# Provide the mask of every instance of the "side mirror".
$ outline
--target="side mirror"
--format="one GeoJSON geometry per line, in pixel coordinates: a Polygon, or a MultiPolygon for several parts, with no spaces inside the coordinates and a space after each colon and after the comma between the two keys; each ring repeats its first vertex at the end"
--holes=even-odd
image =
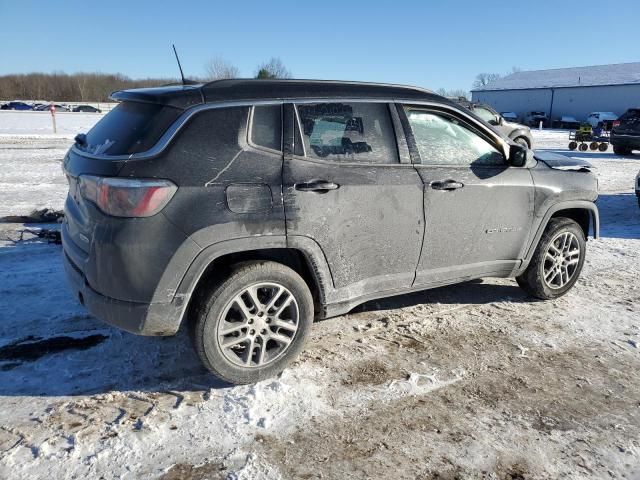
{"type": "Polygon", "coordinates": [[[515,167],[522,167],[526,165],[527,161],[527,155],[528,149],[522,145],[516,144],[510,144],[509,156],[508,163],[515,167]]]}
{"type": "Polygon", "coordinates": [[[500,115],[497,116],[498,120],[498,125],[503,125],[504,121],[504,118],[500,115]]]}

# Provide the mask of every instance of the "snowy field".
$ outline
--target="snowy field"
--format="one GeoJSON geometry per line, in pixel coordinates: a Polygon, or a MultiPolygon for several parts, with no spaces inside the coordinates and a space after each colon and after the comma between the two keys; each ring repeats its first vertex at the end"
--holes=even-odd
{"type": "MultiPolygon", "coordinates": [[[[567,131],[534,131],[536,147],[590,160],[597,168],[600,184],[601,240],[590,240],[582,278],[569,294],[553,302],[539,302],[525,296],[512,279],[488,279],[369,303],[348,315],[316,323],[308,346],[299,360],[280,377],[251,386],[229,387],[207,374],[195,356],[185,331],[172,338],[141,338],[106,326],[90,317],[65,288],[59,247],[34,239],[14,243],[24,225],[0,224],[0,317],[0,478],[23,479],[41,478],[284,479],[308,478],[569,479],[640,478],[640,212],[633,191],[633,180],[640,167],[640,156],[619,157],[610,152],[566,152],[567,131]]],[[[42,124],[9,126],[0,115],[0,215],[23,214],[39,206],[62,207],[66,186],[59,164],[76,131],[52,137],[42,124]]],[[[89,128],[90,118],[77,129],[89,128]]]]}

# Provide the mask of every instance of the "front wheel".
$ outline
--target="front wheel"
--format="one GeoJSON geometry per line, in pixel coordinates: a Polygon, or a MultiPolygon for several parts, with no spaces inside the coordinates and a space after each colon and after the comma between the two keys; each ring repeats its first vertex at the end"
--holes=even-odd
{"type": "Polygon", "coordinates": [[[518,137],[513,141],[516,143],[520,145],[525,147],[525,148],[529,149],[530,147],[529,143],[526,138],[522,137],[518,137]]]}
{"type": "Polygon", "coordinates": [[[220,378],[234,384],[253,383],[277,375],[299,354],[310,332],[314,312],[312,296],[304,280],[292,269],[279,263],[268,261],[259,261],[236,265],[226,279],[210,291],[196,306],[192,335],[196,351],[206,368],[220,378]]]}
{"type": "Polygon", "coordinates": [[[539,243],[527,268],[520,276],[516,277],[517,283],[530,295],[545,300],[557,298],[568,292],[576,282],[581,272],[584,263],[586,250],[586,242],[583,230],[574,220],[567,218],[553,218],[549,223],[539,243]]]}

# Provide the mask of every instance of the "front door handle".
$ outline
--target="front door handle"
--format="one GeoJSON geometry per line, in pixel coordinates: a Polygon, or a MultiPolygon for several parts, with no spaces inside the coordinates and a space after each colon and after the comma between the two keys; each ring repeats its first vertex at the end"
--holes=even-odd
{"type": "Polygon", "coordinates": [[[304,192],[310,192],[325,193],[331,190],[335,190],[339,188],[339,185],[333,182],[329,182],[325,180],[314,180],[309,182],[297,183],[293,186],[296,190],[304,192]]]}
{"type": "Polygon", "coordinates": [[[432,189],[439,190],[443,190],[447,191],[459,189],[464,187],[463,183],[451,179],[440,181],[434,181],[430,184],[432,189]]]}

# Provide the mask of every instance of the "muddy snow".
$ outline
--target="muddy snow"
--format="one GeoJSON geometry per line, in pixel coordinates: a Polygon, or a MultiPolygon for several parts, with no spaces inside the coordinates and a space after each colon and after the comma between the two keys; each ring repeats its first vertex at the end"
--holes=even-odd
{"type": "MultiPolygon", "coordinates": [[[[0,223],[0,478],[161,478],[165,479],[384,478],[480,478],[503,479],[556,478],[640,478],[640,210],[632,190],[634,177],[640,167],[640,156],[619,157],[610,152],[566,152],[566,131],[535,131],[536,146],[586,159],[598,167],[602,239],[588,241],[587,259],[581,279],[568,295],[551,303],[531,300],[509,279],[487,279],[369,303],[344,316],[316,323],[308,346],[299,359],[279,377],[250,386],[232,387],[216,380],[200,366],[185,332],[170,338],[140,338],[102,324],[87,314],[65,287],[59,247],[28,232],[16,243],[25,225],[0,223]]],[[[26,214],[38,207],[61,208],[66,186],[59,164],[70,141],[67,137],[0,135],[0,216],[26,214]]],[[[29,228],[58,228],[40,224],[29,228]]]]}

